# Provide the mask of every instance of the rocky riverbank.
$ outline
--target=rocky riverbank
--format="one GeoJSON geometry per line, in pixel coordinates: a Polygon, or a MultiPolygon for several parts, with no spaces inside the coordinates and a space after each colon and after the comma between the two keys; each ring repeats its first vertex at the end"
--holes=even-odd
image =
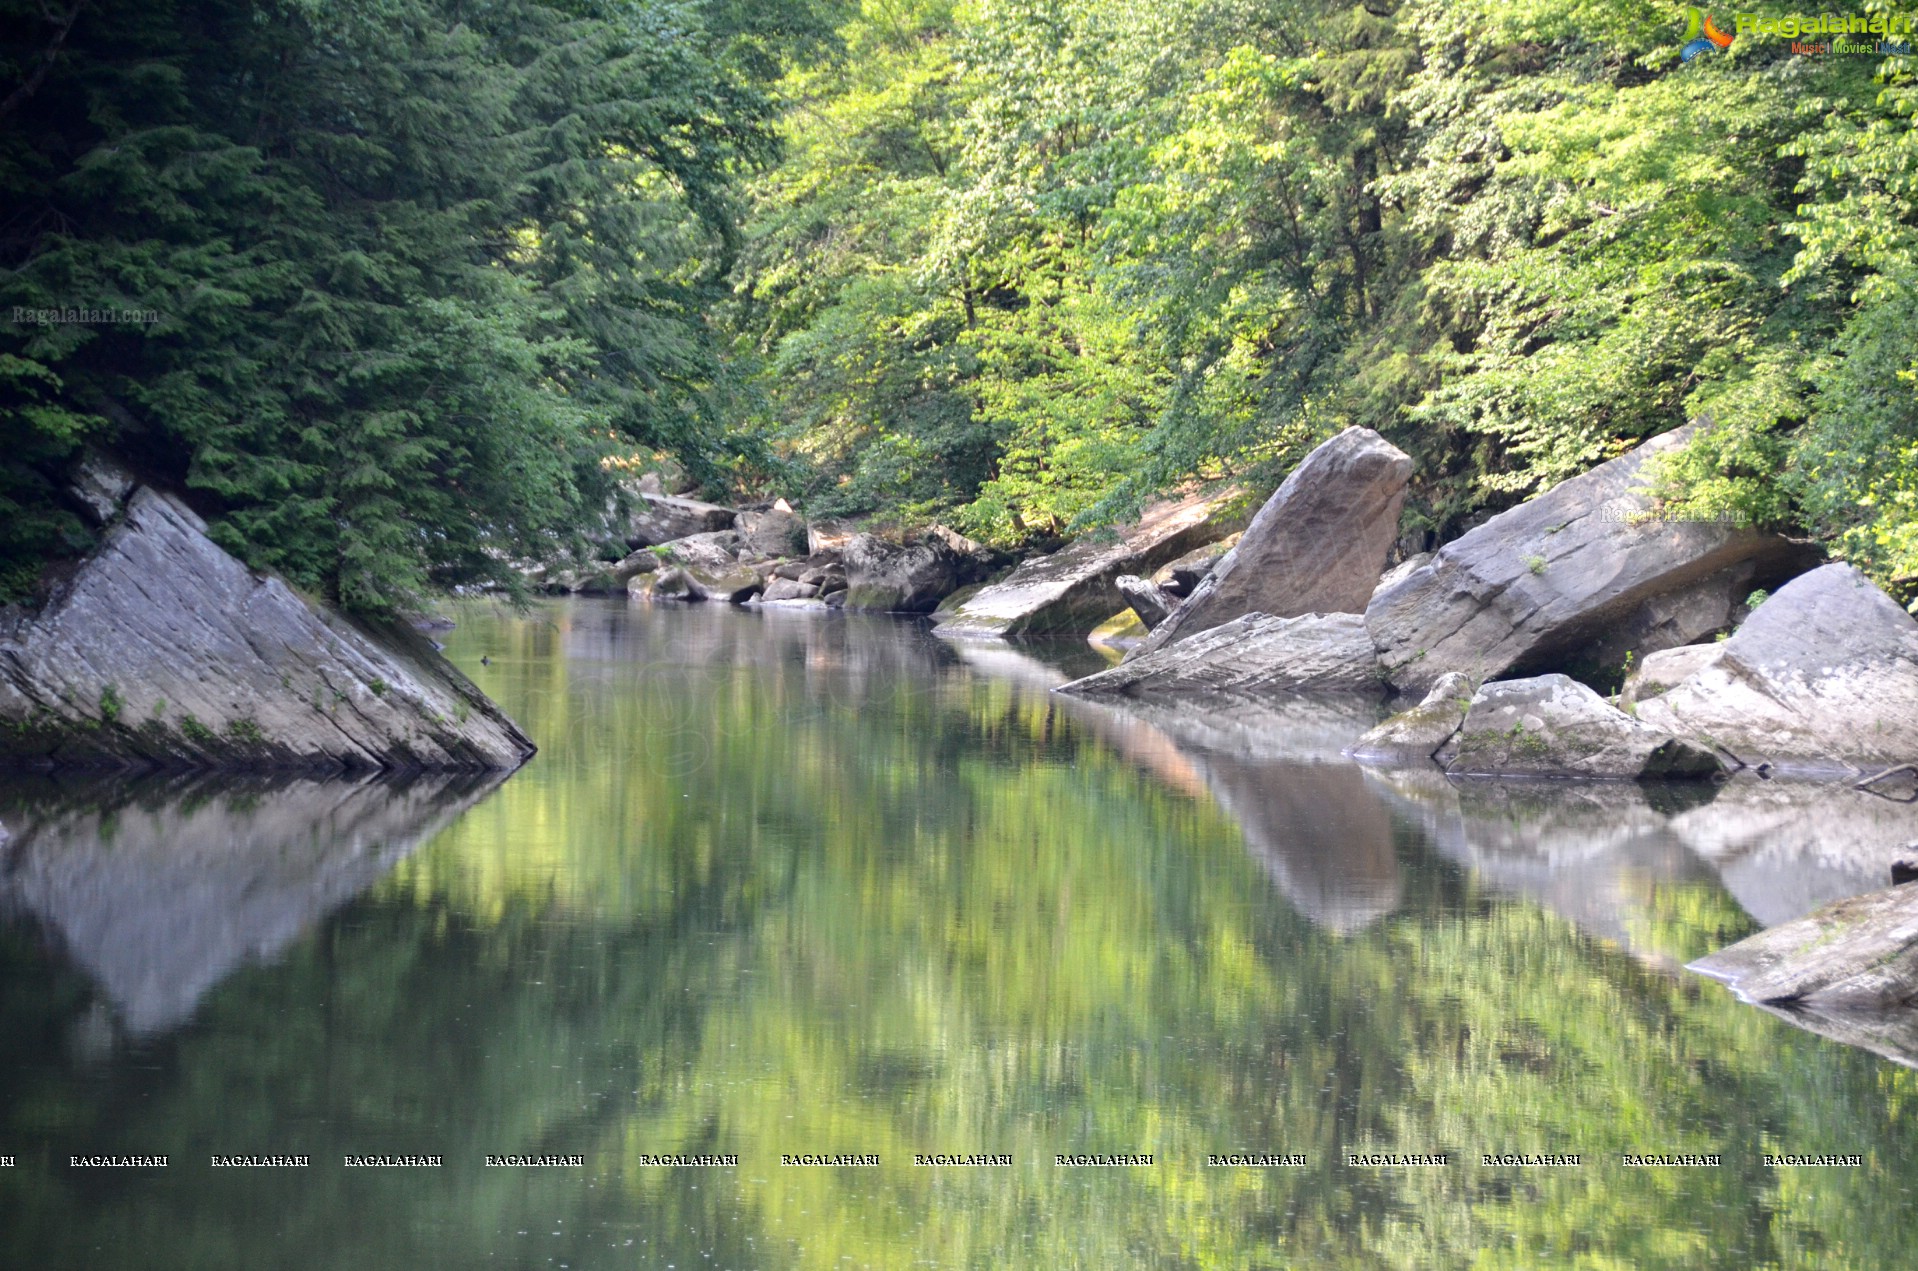
{"type": "MultiPolygon", "coordinates": [[[[783,502],[731,509],[664,492],[653,477],[629,492],[638,509],[617,529],[629,554],[589,571],[528,567],[528,581],[549,593],[624,594],[647,599],[934,615],[938,634],[956,638],[1085,634],[1128,604],[1119,584],[1134,573],[1212,563],[1217,542],[1239,528],[1242,497],[1237,490],[1192,495],[1155,504],[1132,524],[1020,562],[939,524],[908,533],[863,531],[841,522],[805,520],[783,502]]],[[[1180,575],[1189,591],[1204,569],[1180,575]]]]}
{"type": "Polygon", "coordinates": [[[589,577],[535,578],[558,590],[617,591],[659,599],[933,614],[936,635],[957,640],[1089,633],[1128,608],[1147,633],[1116,667],[1060,687],[1061,693],[1179,696],[1219,690],[1273,695],[1356,694],[1400,702],[1400,712],[1357,742],[1351,752],[1364,763],[1434,765],[1453,775],[1688,780],[1743,768],[1818,776],[1859,775],[1918,757],[1918,622],[1851,566],[1827,563],[1817,545],[1725,520],[1671,519],[1647,490],[1656,460],[1683,445],[1703,423],[1656,438],[1483,523],[1432,553],[1400,558],[1399,515],[1413,463],[1373,431],[1350,428],[1311,452],[1247,523],[1239,491],[1192,495],[1152,507],[1136,522],[1017,564],[941,526],[898,538],[805,520],[782,503],[731,509],[664,492],[656,478],[640,485],[622,533],[630,554],[589,577]]]}
{"type": "MultiPolygon", "coordinates": [[[[1659,438],[1482,524],[1435,554],[1387,568],[1403,466],[1380,438],[1350,429],[1303,462],[1198,586],[1179,602],[1132,578],[1123,589],[1152,635],[1118,666],[1059,687],[1061,693],[1184,700],[1196,715],[1211,709],[1197,695],[1223,689],[1294,701],[1329,694],[1398,699],[1401,708],[1347,750],[1386,780],[1492,779],[1497,789],[1524,789],[1511,779],[1588,779],[1664,783],[1730,776],[1840,778],[1848,796],[1831,807],[1855,814],[1861,802],[1909,812],[1918,781],[1918,620],[1850,564],[1826,563],[1813,545],[1728,522],[1668,520],[1645,489],[1648,462],[1682,444],[1689,430],[1659,438]]],[[[1807,1028],[1918,1065],[1918,885],[1835,901],[1693,965],[1807,1028]]],[[[1892,877],[1918,879],[1917,840],[1892,877]]]]}
{"type": "Polygon", "coordinates": [[[1690,430],[1665,435],[1484,523],[1432,555],[1390,564],[1397,509],[1409,466],[1378,436],[1355,428],[1325,443],[1295,470],[1205,580],[1172,607],[1148,590],[1138,614],[1153,632],[1120,666],[1061,687],[1063,693],[1179,694],[1223,687],[1282,695],[1348,692],[1398,699],[1400,711],[1357,741],[1350,753],[1366,764],[1434,766],[1458,776],[1692,779],[1747,768],[1761,772],[1853,778],[1918,758],[1918,621],[1850,565],[1826,562],[1814,545],[1729,522],[1669,520],[1645,489],[1648,462],[1682,444],[1690,430]]]}

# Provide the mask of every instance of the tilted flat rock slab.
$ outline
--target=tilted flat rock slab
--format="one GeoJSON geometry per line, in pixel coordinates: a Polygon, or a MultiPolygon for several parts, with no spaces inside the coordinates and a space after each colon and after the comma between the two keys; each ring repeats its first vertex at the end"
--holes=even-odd
{"type": "Polygon", "coordinates": [[[1873,769],[1918,760],[1918,622],[1849,564],[1830,564],[1793,580],[1760,605],[1729,639],[1686,655],[1675,653],[1649,661],[1642,676],[1656,687],[1658,678],[1683,672],[1678,683],[1637,703],[1638,718],[1679,734],[1710,738],[1748,763],[1769,762],[1782,769],[1808,771],[1873,769]]]}
{"type": "Polygon", "coordinates": [[[1569,668],[1578,663],[1617,665],[1629,649],[1638,655],[1707,638],[1730,623],[1732,610],[1752,589],[1775,586],[1818,563],[1812,550],[1781,537],[1725,522],[1682,522],[1654,519],[1650,498],[1638,491],[1648,459],[1677,449],[1693,434],[1690,426],[1653,440],[1490,520],[1441,548],[1430,562],[1373,596],[1365,615],[1389,677],[1400,692],[1424,694],[1443,673],[1459,671],[1479,680],[1569,668]]]}
{"type": "Polygon", "coordinates": [[[1121,575],[1115,581],[1115,586],[1148,632],[1168,615],[1177,602],[1150,580],[1133,575],[1121,575]]]}
{"type": "Polygon", "coordinates": [[[1406,484],[1413,467],[1411,459],[1370,429],[1351,427],[1320,445],[1302,460],[1261,508],[1238,542],[1129,656],[1129,661],[1255,611],[1282,618],[1312,613],[1363,613],[1376,587],[1396,536],[1406,484]]]}
{"type": "Polygon", "coordinates": [[[955,638],[986,638],[1022,635],[1087,634],[1129,603],[1116,585],[1119,575],[1146,575],[1183,555],[1238,528],[1235,517],[1221,514],[1231,495],[1194,496],[1149,508],[1137,524],[1122,532],[1117,541],[1079,540],[1052,554],[1024,562],[1003,579],[980,589],[935,627],[935,634],[955,638]]]}
{"type": "Polygon", "coordinates": [[[1384,689],[1374,651],[1360,614],[1315,614],[1284,618],[1252,613],[1145,656],[1062,686],[1056,691],[1075,694],[1222,691],[1249,692],[1363,692],[1382,696],[1384,689]]]}
{"type": "Polygon", "coordinates": [[[1797,920],[1764,931],[1692,963],[1689,969],[1727,983],[1748,1001],[1772,1004],[1798,1003],[1835,1009],[1876,1009],[1918,1002],[1918,885],[1907,885],[1839,900],[1797,920]]]}
{"type": "Polygon", "coordinates": [[[207,538],[203,521],[178,501],[145,488],[134,491],[121,520],[41,613],[0,632],[0,765],[35,768],[152,766],[251,769],[496,769],[517,767],[535,751],[531,741],[466,678],[410,630],[375,631],[313,608],[276,577],[257,576],[207,538]]]}
{"type": "Polygon", "coordinates": [[[1573,776],[1622,779],[1706,777],[1722,770],[1721,762],[1707,750],[1629,717],[1590,689],[1562,674],[1486,684],[1473,696],[1463,722],[1434,758],[1452,775],[1573,776]]]}

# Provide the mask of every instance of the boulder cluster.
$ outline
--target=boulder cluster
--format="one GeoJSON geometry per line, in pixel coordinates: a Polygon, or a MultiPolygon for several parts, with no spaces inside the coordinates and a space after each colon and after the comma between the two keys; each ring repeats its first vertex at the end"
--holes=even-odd
{"type": "Polygon", "coordinates": [[[730,508],[664,492],[654,476],[628,491],[634,509],[617,528],[628,554],[595,570],[528,568],[528,581],[547,591],[582,594],[630,594],[656,599],[935,615],[938,634],[957,638],[1084,633],[1128,604],[1122,585],[1139,581],[1131,574],[1158,569],[1171,596],[1183,596],[1195,587],[1225,548],[1217,542],[1237,527],[1238,491],[1174,499],[1149,508],[1137,522],[1110,536],[1085,538],[1004,572],[1011,560],[942,525],[904,536],[858,531],[839,521],[806,521],[783,500],[748,508],[730,508]]]}
{"type": "Polygon", "coordinates": [[[1300,465],[1196,584],[1177,597],[1155,579],[1121,578],[1117,585],[1151,633],[1117,666],[1062,687],[1060,692],[1148,694],[1220,689],[1299,693],[1363,691],[1412,703],[1363,737],[1351,752],[1364,762],[1434,764],[1455,775],[1692,778],[1743,768],[1809,775],[1863,773],[1918,759],[1918,621],[1849,564],[1826,563],[1815,546],[1734,521],[1669,518],[1647,490],[1647,462],[1686,443],[1691,427],[1658,438],[1483,523],[1431,555],[1414,556],[1387,570],[1411,461],[1375,433],[1354,427],[1324,443],[1300,465]],[[1590,688],[1624,684],[1615,697],[1590,688]]]}
{"type": "Polygon", "coordinates": [[[627,556],[593,570],[530,568],[525,572],[532,585],[550,592],[597,595],[628,594],[663,600],[928,613],[950,594],[987,576],[1000,563],[986,548],[942,526],[902,538],[855,532],[847,525],[830,521],[809,522],[782,500],[745,508],[731,508],[665,492],[651,473],[628,491],[631,510],[616,529],[627,556]]]}

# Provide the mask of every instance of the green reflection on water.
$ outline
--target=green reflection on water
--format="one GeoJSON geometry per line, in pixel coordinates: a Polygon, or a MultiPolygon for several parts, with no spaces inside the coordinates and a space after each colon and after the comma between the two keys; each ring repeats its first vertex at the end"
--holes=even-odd
{"type": "MultiPolygon", "coordinates": [[[[543,745],[537,761],[476,804],[325,822],[328,852],[292,877],[357,881],[336,855],[351,836],[397,845],[454,818],[359,897],[209,984],[188,1025],[127,1037],[138,977],[120,990],[120,1037],[100,1021],[101,954],[91,981],[50,949],[49,899],[0,942],[0,1145],[21,1167],[0,1172],[0,1264],[50,1266],[1407,1267],[1867,1267],[1899,1265],[1912,1240],[1913,1072],[1803,1034],[1675,970],[1686,959],[1755,925],[1707,871],[1629,866],[1599,915],[1497,892],[1431,848],[1431,827],[1325,753],[1259,758],[1129,713],[1049,697],[1044,666],[1003,662],[989,675],[913,627],[878,620],[578,603],[518,616],[475,607],[448,649],[543,745]],[[75,1173],[51,1165],[68,1151],[171,1152],[164,1174],[75,1173]],[[315,1168],[285,1175],[206,1170],[209,1152],[310,1152],[315,1168]],[[1721,1152],[1719,1170],[1624,1170],[1616,1153],[1650,1149],[1721,1152]],[[1764,1150],[1863,1152],[1864,1170],[1766,1170],[1764,1150]],[[1344,1152],[1453,1152],[1442,1170],[1350,1170],[1344,1152]],[[347,1152],[441,1153],[438,1172],[340,1170],[347,1152]],[[1306,1169],[1206,1169],[1208,1151],[1307,1152],[1306,1169]],[[582,1171],[484,1169],[486,1152],[583,1153],[582,1171]],[[1581,1152],[1578,1170],[1481,1168],[1485,1152],[1581,1152]],[[916,1169],[914,1152],[1011,1152],[1012,1169],[916,1169]],[[1147,1169],[1057,1169],[1053,1152],[1153,1152],[1147,1169]],[[879,1153],[877,1169],[781,1168],[779,1152],[879,1153]],[[738,1170],[647,1169],[645,1154],[738,1152],[738,1170]]],[[[314,793],[274,790],[190,814],[297,820],[314,793]]],[[[215,831],[159,795],[147,814],[182,837],[215,831]]],[[[70,900],[59,936],[77,958],[87,946],[86,904],[70,900]]],[[[1521,829],[1567,814],[1560,802],[1500,808],[1521,829]]],[[[216,899],[231,914],[271,885],[252,879],[216,899]]],[[[143,813],[115,810],[120,861],[143,813]]]]}

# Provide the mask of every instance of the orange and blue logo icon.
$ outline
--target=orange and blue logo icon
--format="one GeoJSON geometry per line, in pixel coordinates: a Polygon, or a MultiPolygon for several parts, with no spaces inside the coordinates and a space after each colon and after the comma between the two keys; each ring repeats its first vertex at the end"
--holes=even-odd
{"type": "Polygon", "coordinates": [[[1734,41],[1734,35],[1726,33],[1717,27],[1712,17],[1694,6],[1688,6],[1686,10],[1687,28],[1680,52],[1682,60],[1688,62],[1698,55],[1715,49],[1724,50],[1734,41]]]}

